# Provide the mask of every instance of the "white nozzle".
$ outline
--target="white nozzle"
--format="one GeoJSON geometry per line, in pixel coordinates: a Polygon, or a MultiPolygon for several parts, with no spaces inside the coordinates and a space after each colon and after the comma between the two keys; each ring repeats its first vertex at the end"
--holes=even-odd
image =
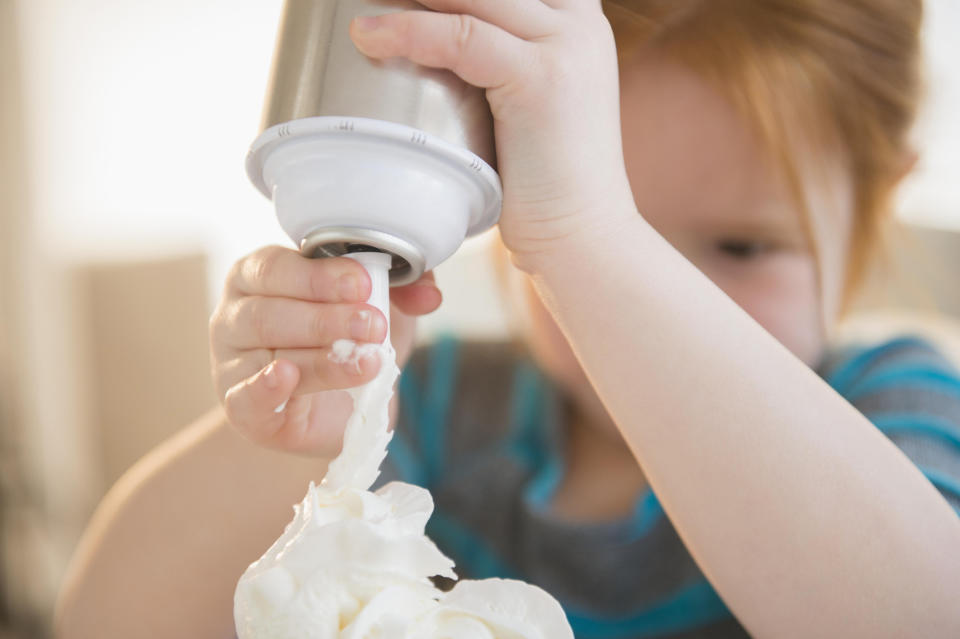
{"type": "Polygon", "coordinates": [[[372,286],[371,293],[368,303],[377,308],[383,313],[387,320],[389,329],[390,307],[389,295],[390,283],[389,273],[392,259],[390,255],[382,252],[374,251],[348,253],[346,257],[353,259],[361,264],[365,269],[370,277],[372,286]]]}

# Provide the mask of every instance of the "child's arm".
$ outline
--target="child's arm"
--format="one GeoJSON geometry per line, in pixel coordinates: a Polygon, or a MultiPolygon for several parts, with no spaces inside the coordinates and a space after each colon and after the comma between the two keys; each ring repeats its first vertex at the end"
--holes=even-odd
{"type": "Polygon", "coordinates": [[[319,481],[325,473],[327,461],[270,451],[247,441],[228,425],[222,411],[218,408],[145,457],[115,485],[98,509],[76,553],[60,597],[56,620],[57,636],[64,639],[103,638],[208,637],[226,639],[233,637],[233,591],[243,570],[279,536],[310,481],[319,481]]]}
{"type": "Polygon", "coordinates": [[[623,167],[613,41],[596,0],[423,0],[430,8],[464,14],[403,12],[355,22],[352,35],[359,48],[372,57],[403,56],[425,65],[450,69],[472,84],[485,87],[495,117],[498,163],[505,190],[501,234],[516,263],[535,277],[539,291],[561,325],[595,387],[629,443],[689,550],[742,623],[756,636],[960,636],[960,521],[934,488],[895,446],[662,239],[637,213],[623,167]]]}
{"type": "Polygon", "coordinates": [[[687,547],[739,620],[756,636],[960,636],[960,519],[920,471],[871,423],[765,331],[642,221],[630,204],[624,203],[625,216],[610,232],[555,246],[530,263],[540,290],[571,341],[584,368],[625,437],[687,547]]]}

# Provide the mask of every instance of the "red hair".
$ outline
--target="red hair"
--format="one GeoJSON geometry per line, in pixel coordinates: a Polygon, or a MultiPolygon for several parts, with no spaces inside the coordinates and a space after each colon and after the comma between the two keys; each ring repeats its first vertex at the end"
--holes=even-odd
{"type": "Polygon", "coordinates": [[[808,210],[802,191],[793,140],[800,130],[805,138],[841,150],[853,180],[855,207],[845,280],[846,299],[858,287],[881,241],[884,220],[889,217],[891,195],[913,156],[907,137],[920,102],[920,35],[923,11],[922,0],[604,0],[604,10],[614,30],[621,62],[642,47],[662,53],[702,76],[734,105],[753,128],[782,173],[803,212],[808,210]]]}

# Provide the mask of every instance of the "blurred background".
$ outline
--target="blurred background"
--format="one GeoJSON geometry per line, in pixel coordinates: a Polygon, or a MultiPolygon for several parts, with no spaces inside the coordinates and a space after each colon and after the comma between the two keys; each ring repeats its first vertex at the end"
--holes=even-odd
{"type": "MultiPolygon", "coordinates": [[[[67,562],[93,509],[108,487],[144,452],[216,404],[207,369],[206,322],[230,264],[245,254],[268,243],[290,244],[274,221],[270,204],[246,180],[243,165],[246,149],[256,134],[282,1],[172,0],[0,0],[0,481],[0,614],[6,621],[0,636],[45,636],[53,599],[67,562]]],[[[930,0],[927,25],[929,101],[915,135],[922,160],[898,202],[898,218],[912,229],[862,299],[859,307],[893,309],[851,324],[850,335],[893,330],[921,314],[935,333],[960,314],[960,187],[960,81],[959,2],[930,0]]],[[[486,259],[489,237],[471,241],[437,273],[447,303],[424,322],[421,338],[446,330],[486,336],[503,334],[508,325],[486,259]]]]}

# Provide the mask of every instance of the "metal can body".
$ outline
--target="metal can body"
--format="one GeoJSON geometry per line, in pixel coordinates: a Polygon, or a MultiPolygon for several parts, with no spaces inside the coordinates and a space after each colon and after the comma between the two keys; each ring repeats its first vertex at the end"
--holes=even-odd
{"type": "Polygon", "coordinates": [[[495,168],[495,159],[492,118],[483,90],[467,84],[450,71],[430,69],[399,59],[380,61],[371,60],[358,51],[349,36],[349,25],[354,16],[375,15],[406,9],[425,9],[411,0],[286,0],[280,27],[261,128],[261,132],[272,126],[303,118],[322,116],[344,116],[370,118],[405,125],[428,133],[451,144],[468,149],[495,168]]]}

